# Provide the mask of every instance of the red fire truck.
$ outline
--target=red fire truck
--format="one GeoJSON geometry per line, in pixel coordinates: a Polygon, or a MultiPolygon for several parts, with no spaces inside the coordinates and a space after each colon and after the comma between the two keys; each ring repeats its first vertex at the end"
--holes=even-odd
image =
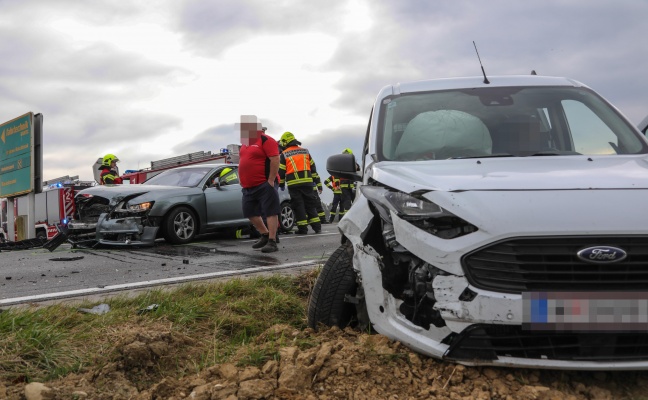
{"type": "MultiPolygon", "coordinates": [[[[201,151],[155,161],[151,161],[151,167],[138,170],[127,170],[121,177],[125,183],[136,184],[140,184],[152,177],[168,169],[195,164],[203,164],[234,163],[238,162],[239,152],[240,145],[233,144],[221,149],[218,153],[207,152],[201,151]]],[[[98,171],[97,167],[100,165],[101,159],[99,159],[94,170],[98,171]]],[[[98,173],[97,171],[95,178],[99,181],[98,173]]]]}
{"type": "MultiPolygon", "coordinates": [[[[56,226],[59,224],[66,224],[68,220],[74,213],[75,209],[74,196],[77,191],[94,185],[96,182],[88,181],[79,181],[77,176],[71,178],[68,176],[44,182],[43,192],[35,195],[35,227],[36,237],[50,239],[57,234],[57,230],[56,226]]],[[[18,229],[14,229],[15,234],[13,238],[8,237],[7,220],[7,201],[13,201],[14,207],[14,221],[18,221],[20,215],[26,215],[28,206],[28,200],[27,196],[23,196],[10,199],[1,199],[2,206],[0,216],[0,240],[18,241],[18,229]]]]}

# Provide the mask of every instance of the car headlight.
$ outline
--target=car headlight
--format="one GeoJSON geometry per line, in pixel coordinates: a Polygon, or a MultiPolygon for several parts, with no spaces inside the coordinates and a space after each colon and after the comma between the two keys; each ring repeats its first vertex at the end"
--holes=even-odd
{"type": "Polygon", "coordinates": [[[477,227],[430,201],[417,195],[391,190],[384,187],[363,185],[360,189],[365,197],[373,204],[383,220],[392,225],[391,210],[395,213],[398,217],[409,222],[413,225],[443,239],[451,239],[478,231],[477,227]]]}
{"type": "Polygon", "coordinates": [[[129,204],[127,208],[129,212],[143,212],[147,211],[151,209],[154,203],[155,202],[142,202],[144,203],[134,204],[129,204]]]}
{"type": "Polygon", "coordinates": [[[382,217],[388,221],[392,221],[388,210],[394,211],[400,218],[407,220],[415,220],[446,216],[451,216],[453,215],[429,200],[402,192],[393,191],[383,187],[362,185],[361,190],[365,197],[381,208],[380,212],[382,217]]]}

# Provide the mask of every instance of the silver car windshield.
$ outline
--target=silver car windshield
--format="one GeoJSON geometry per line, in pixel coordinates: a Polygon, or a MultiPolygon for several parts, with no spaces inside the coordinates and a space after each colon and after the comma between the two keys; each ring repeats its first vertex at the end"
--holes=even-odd
{"type": "Polygon", "coordinates": [[[194,187],[198,185],[208,173],[212,171],[212,168],[208,167],[201,168],[179,168],[167,170],[151,178],[142,184],[145,185],[174,186],[183,187],[194,187]]]}
{"type": "Polygon", "coordinates": [[[382,103],[378,143],[378,157],[382,160],[402,161],[484,157],[530,156],[552,155],[593,155],[638,154],[648,152],[644,141],[640,139],[638,132],[623,119],[613,107],[589,89],[568,87],[493,87],[405,94],[384,99],[382,103]]]}

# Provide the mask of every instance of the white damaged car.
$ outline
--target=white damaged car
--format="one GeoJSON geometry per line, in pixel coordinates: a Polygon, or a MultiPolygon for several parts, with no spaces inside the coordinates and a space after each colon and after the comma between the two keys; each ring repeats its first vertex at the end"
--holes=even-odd
{"type": "Polygon", "coordinates": [[[311,295],[308,317],[310,327],[330,326],[370,328],[427,355],[464,364],[588,370],[648,369],[648,141],[619,111],[588,87],[572,79],[537,76],[444,79],[399,84],[383,88],[375,100],[357,173],[355,156],[346,153],[328,158],[327,168],[331,175],[361,181],[358,197],[339,225],[343,244],[326,262],[311,295]]]}

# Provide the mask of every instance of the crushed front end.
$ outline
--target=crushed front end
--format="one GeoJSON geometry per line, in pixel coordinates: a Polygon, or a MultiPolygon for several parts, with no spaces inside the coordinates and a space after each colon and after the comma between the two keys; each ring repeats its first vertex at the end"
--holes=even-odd
{"type": "MultiPolygon", "coordinates": [[[[633,291],[640,294],[633,304],[648,304],[645,294],[648,286],[648,238],[640,223],[630,223],[624,210],[611,211],[609,218],[620,222],[604,227],[591,216],[604,207],[610,198],[596,200],[588,191],[505,192],[459,191],[422,191],[405,193],[375,182],[361,187],[362,193],[339,225],[341,232],[353,245],[353,267],[357,274],[370,322],[377,331],[422,353],[470,365],[516,366],[539,368],[605,370],[648,369],[648,335],[645,329],[635,329],[628,325],[581,325],[575,329],[560,327],[534,329],[529,318],[529,299],[538,294],[580,293],[580,298],[601,296],[601,291],[633,291]],[[627,259],[611,268],[585,262],[576,256],[582,248],[613,243],[629,252],[627,259]]],[[[626,192],[624,198],[628,207],[641,207],[642,195],[636,192],[626,192]]],[[[624,195],[619,191],[611,197],[624,195]]]]}
{"type": "Polygon", "coordinates": [[[107,198],[100,195],[93,195],[81,192],[76,198],[78,214],[78,220],[71,221],[69,225],[71,232],[94,235],[94,240],[101,244],[114,245],[143,245],[148,246],[153,245],[157,235],[160,222],[159,218],[148,216],[153,205],[154,201],[138,201],[137,198],[143,193],[137,193],[124,196],[116,196],[112,198],[107,198]]]}

